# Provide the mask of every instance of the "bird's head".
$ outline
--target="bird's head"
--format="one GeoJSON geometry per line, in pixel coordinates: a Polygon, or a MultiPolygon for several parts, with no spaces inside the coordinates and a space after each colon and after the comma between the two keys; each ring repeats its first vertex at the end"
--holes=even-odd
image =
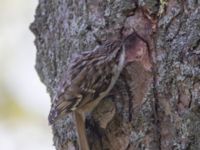
{"type": "Polygon", "coordinates": [[[135,34],[131,34],[124,40],[124,44],[123,44],[125,51],[126,59],[125,57],[126,63],[135,62],[139,62],[143,66],[146,71],[151,71],[152,69],[152,63],[146,42],[143,41],[140,37],[135,34]]]}

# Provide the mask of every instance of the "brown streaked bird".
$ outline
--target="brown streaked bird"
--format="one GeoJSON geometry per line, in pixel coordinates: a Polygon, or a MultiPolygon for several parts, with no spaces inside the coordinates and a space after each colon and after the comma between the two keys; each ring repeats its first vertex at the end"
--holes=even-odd
{"type": "Polygon", "coordinates": [[[66,76],[61,80],[61,84],[58,86],[58,90],[56,95],[53,99],[51,108],[49,116],[49,123],[53,124],[59,119],[71,112],[73,112],[75,118],[79,141],[80,150],[89,150],[89,146],[87,140],[85,129],[85,114],[92,111],[103,98],[108,95],[111,89],[112,89],[125,65],[130,62],[136,61],[141,62],[145,70],[151,70],[151,63],[146,43],[134,33],[133,33],[121,41],[119,40],[109,42],[101,46],[97,49],[92,51],[86,51],[76,55],[71,58],[67,72],[66,76]]]}

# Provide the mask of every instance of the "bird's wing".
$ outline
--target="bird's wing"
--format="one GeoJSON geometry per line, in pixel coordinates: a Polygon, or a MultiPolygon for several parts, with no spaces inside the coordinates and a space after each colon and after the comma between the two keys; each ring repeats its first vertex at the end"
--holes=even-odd
{"type": "MultiPolygon", "coordinates": [[[[96,57],[93,56],[93,53],[85,52],[84,53],[77,55],[73,58],[71,59],[70,64],[67,71],[67,77],[64,77],[63,80],[68,80],[67,85],[61,85],[57,94],[57,95],[52,102],[52,104],[49,116],[49,122],[50,124],[54,123],[57,119],[76,109],[78,107],[88,103],[95,100],[102,92],[106,91],[110,84],[112,76],[112,69],[113,65],[109,64],[108,65],[106,61],[104,61],[106,56],[102,54],[95,55],[96,57]],[[99,63],[103,63],[103,65],[101,64],[99,63]]],[[[111,63],[113,62],[108,62],[111,63]]]]}
{"type": "Polygon", "coordinates": [[[61,117],[74,110],[78,107],[80,107],[94,100],[98,97],[100,93],[106,90],[110,83],[110,76],[103,78],[102,75],[95,75],[96,71],[92,69],[94,71],[85,71],[88,72],[82,75],[80,71],[80,76],[77,77],[73,80],[72,81],[71,85],[64,90],[63,93],[61,93],[57,96],[53,100],[49,116],[49,123],[52,124],[56,120],[61,117]],[[93,76],[93,78],[90,77],[93,76]]]}

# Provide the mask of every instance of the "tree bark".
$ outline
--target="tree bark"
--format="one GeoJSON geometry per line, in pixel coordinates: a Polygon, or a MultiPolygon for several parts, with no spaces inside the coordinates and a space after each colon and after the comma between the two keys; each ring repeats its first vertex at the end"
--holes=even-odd
{"type": "MultiPolygon", "coordinates": [[[[54,96],[57,85],[66,69],[71,54],[78,51],[91,50],[108,40],[113,39],[120,39],[135,31],[141,37],[147,42],[154,66],[152,73],[144,71],[140,65],[136,63],[132,63],[125,68],[115,86],[108,97],[103,99],[97,107],[87,119],[86,125],[89,144],[91,150],[138,150],[142,149],[157,150],[196,150],[200,149],[200,1],[196,0],[128,0],[124,1],[116,0],[56,0],[40,0],[36,12],[35,19],[30,28],[36,37],[35,42],[37,49],[36,69],[41,80],[46,86],[51,98],[54,96]]],[[[52,126],[54,144],[57,150],[78,150],[77,136],[74,122],[70,114],[52,126]]]]}

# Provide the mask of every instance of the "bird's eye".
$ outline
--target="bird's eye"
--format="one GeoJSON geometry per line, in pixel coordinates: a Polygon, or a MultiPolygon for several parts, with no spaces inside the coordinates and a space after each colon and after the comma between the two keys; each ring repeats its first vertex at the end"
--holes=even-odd
{"type": "Polygon", "coordinates": [[[142,56],[141,55],[137,55],[136,58],[137,59],[141,59],[142,56]]]}

